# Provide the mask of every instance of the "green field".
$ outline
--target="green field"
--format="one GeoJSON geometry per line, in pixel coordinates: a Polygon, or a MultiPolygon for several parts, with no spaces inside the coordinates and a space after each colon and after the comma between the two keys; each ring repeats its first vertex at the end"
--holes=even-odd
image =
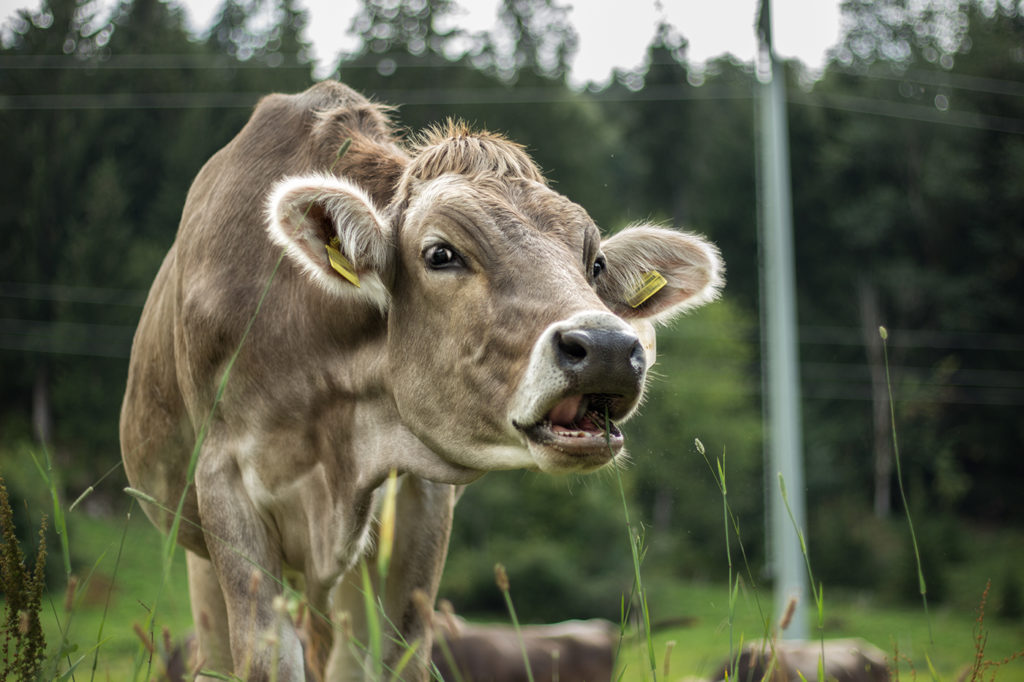
{"type": "MultiPolygon", "coordinates": [[[[960,675],[975,659],[975,630],[977,613],[967,609],[950,607],[932,608],[930,614],[933,641],[929,642],[929,625],[922,608],[886,606],[866,596],[846,595],[829,596],[826,589],[824,612],[824,637],[829,638],[859,637],[879,647],[892,657],[898,653],[900,676],[912,680],[914,673],[922,679],[931,679],[927,659],[931,660],[941,680],[958,680],[960,675]]],[[[706,675],[723,663],[730,649],[730,639],[736,644],[762,638],[764,634],[758,603],[764,608],[770,608],[771,594],[754,595],[745,590],[739,598],[730,633],[727,591],[723,585],[685,585],[667,586],[664,590],[652,590],[650,601],[655,604],[669,603],[691,619],[689,626],[659,631],[655,625],[654,642],[660,680],[667,641],[675,641],[671,656],[669,679],[706,675]]],[[[1000,660],[1024,648],[1024,626],[989,620],[985,622],[987,637],[985,660],[1000,660]]],[[[635,642],[624,658],[628,670],[624,680],[643,680],[647,653],[645,642],[635,642]]],[[[1024,680],[1024,660],[1018,659],[996,670],[996,679],[1006,682],[1024,680]]],[[[816,617],[808,612],[809,631],[817,637],[816,617]]]]}
{"type": "MultiPolygon", "coordinates": [[[[154,632],[158,644],[166,634],[175,643],[191,630],[184,562],[179,550],[166,586],[162,576],[162,538],[136,510],[131,521],[96,520],[76,511],[68,517],[70,549],[81,582],[70,613],[67,609],[64,589],[44,596],[42,615],[51,657],[56,655],[63,636],[69,645],[59,662],[61,672],[76,664],[74,679],[130,680],[142,660],[141,680],[156,677],[157,667],[146,675],[145,658],[136,629],[146,623],[151,610],[156,609],[154,632]],[[92,670],[98,640],[95,675],[92,670]]],[[[930,659],[939,680],[957,681],[976,657],[977,607],[984,589],[984,560],[965,565],[951,580],[953,597],[930,607],[929,619],[920,605],[887,605],[868,594],[830,593],[825,586],[824,631],[826,637],[862,637],[892,655],[898,654],[902,679],[933,679],[927,663],[930,659]]],[[[729,653],[730,645],[761,638],[765,631],[758,609],[770,607],[771,595],[742,586],[731,626],[726,586],[715,584],[684,584],[652,576],[648,585],[654,632],[653,640],[658,678],[673,680],[710,673],[729,653]],[[664,674],[666,642],[674,641],[667,678],[664,674]],[[659,626],[658,621],[673,621],[675,625],[659,626]]],[[[998,620],[990,608],[984,621],[985,660],[1000,660],[1024,648],[1024,622],[998,620]]],[[[647,642],[631,629],[620,654],[624,682],[649,679],[647,642]]],[[[981,680],[1024,681],[1024,660],[1018,659],[987,672],[981,680]]],[[[1019,537],[978,534],[988,552],[1019,551],[1019,537]]],[[[60,565],[60,550],[52,546],[50,559],[60,565]]],[[[818,632],[812,614],[807,614],[812,634],[818,632]]],[[[528,584],[513,587],[513,600],[517,591],[528,590],[528,584]]]]}

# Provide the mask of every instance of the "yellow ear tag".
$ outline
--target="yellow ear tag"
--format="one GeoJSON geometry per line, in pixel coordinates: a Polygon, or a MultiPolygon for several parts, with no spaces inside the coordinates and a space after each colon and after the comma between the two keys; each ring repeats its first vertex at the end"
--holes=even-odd
{"type": "Polygon", "coordinates": [[[360,287],[360,282],[352,264],[339,250],[340,242],[338,238],[334,237],[329,244],[325,245],[331,267],[356,287],[360,287]]]}
{"type": "Polygon", "coordinates": [[[667,284],[666,278],[657,271],[649,271],[643,275],[640,284],[636,290],[626,298],[626,303],[635,309],[650,298],[667,284]]]}

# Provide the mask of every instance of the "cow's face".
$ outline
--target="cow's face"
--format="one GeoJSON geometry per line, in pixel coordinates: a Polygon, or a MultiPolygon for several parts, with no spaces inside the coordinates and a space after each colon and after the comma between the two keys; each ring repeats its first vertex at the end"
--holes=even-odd
{"type": "Polygon", "coordinates": [[[615,423],[627,418],[639,403],[654,349],[650,322],[712,299],[721,285],[721,265],[715,248],[696,236],[658,228],[634,226],[603,242],[586,212],[536,179],[442,173],[433,178],[407,178],[393,207],[384,215],[375,210],[362,192],[345,181],[327,177],[296,178],[281,183],[271,201],[272,233],[318,282],[340,296],[367,298],[387,313],[391,389],[403,423],[439,455],[455,463],[478,470],[533,468],[555,472],[587,471],[604,465],[622,450],[624,439],[615,423]],[[335,235],[361,282],[358,289],[330,266],[324,245],[335,235]],[[636,307],[627,302],[650,272],[658,272],[667,283],[636,307]]]}

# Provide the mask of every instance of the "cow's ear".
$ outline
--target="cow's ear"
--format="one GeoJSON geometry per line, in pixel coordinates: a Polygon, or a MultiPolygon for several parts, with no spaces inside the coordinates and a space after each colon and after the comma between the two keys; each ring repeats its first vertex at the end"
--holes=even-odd
{"type": "Polygon", "coordinates": [[[702,305],[716,298],[724,284],[724,266],[718,248],[699,235],[645,225],[639,225],[626,228],[603,242],[602,247],[607,266],[597,279],[597,292],[612,311],[626,319],[643,319],[664,323],[683,311],[702,305]]]}
{"type": "Polygon", "coordinates": [[[301,267],[313,281],[334,295],[367,299],[383,310],[388,307],[389,295],[385,282],[389,282],[393,250],[387,223],[375,208],[367,193],[351,182],[329,175],[312,175],[285,178],[276,185],[268,200],[268,233],[273,241],[284,248],[288,257],[301,267]]]}

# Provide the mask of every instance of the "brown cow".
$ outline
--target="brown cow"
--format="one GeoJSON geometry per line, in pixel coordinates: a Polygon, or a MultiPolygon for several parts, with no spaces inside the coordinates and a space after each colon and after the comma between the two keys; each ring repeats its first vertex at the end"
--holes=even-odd
{"type": "Polygon", "coordinates": [[[798,682],[818,680],[818,663],[822,660],[825,679],[831,682],[888,682],[890,678],[885,653],[861,638],[824,640],[781,640],[770,642],[754,642],[744,647],[735,665],[727,660],[710,679],[714,681],[729,679],[738,682],[798,682]]]}
{"type": "MultiPolygon", "coordinates": [[[[300,636],[273,608],[283,570],[300,574],[308,601],[319,614],[350,613],[355,637],[366,641],[356,561],[373,553],[371,537],[381,487],[391,469],[400,472],[395,547],[383,605],[397,636],[385,638],[384,665],[395,664],[404,650],[392,640],[425,641],[407,679],[426,676],[430,632],[409,596],[419,588],[433,600],[447,548],[456,484],[468,483],[488,470],[526,468],[554,472],[586,472],[608,465],[623,448],[623,437],[616,424],[630,415],[642,396],[648,362],[635,330],[715,298],[723,280],[718,251],[698,236],[647,226],[629,228],[604,241],[586,211],[552,190],[522,148],[496,135],[452,124],[433,129],[408,148],[398,143],[384,109],[339,83],[323,82],[300,94],[264,97],[241,133],[207,162],[190,188],[176,239],[153,284],[136,333],[121,421],[121,448],[130,484],[158,502],[143,505],[154,524],[167,531],[181,499],[184,518],[177,539],[187,550],[190,590],[202,657],[209,669],[263,679],[298,680],[304,675],[300,636]],[[642,302],[634,296],[645,274],[657,271],[666,282],[642,302]],[[266,647],[263,636],[274,629],[276,646],[266,647]],[[253,565],[270,577],[252,580],[253,565]]],[[[365,662],[353,647],[323,645],[313,667],[325,666],[329,679],[362,678],[365,662]]],[[[316,618],[321,636],[331,638],[330,625],[316,618]]]]}
{"type": "Polygon", "coordinates": [[[435,641],[432,652],[432,659],[443,679],[449,681],[461,679],[465,682],[526,682],[531,678],[537,682],[610,682],[614,673],[615,654],[620,632],[617,626],[604,619],[574,620],[551,624],[522,626],[518,634],[510,624],[473,624],[453,615],[447,615],[435,623],[435,641]],[[528,676],[523,653],[524,646],[530,667],[528,676]],[[452,663],[458,669],[458,675],[452,668],[452,663]]]}

